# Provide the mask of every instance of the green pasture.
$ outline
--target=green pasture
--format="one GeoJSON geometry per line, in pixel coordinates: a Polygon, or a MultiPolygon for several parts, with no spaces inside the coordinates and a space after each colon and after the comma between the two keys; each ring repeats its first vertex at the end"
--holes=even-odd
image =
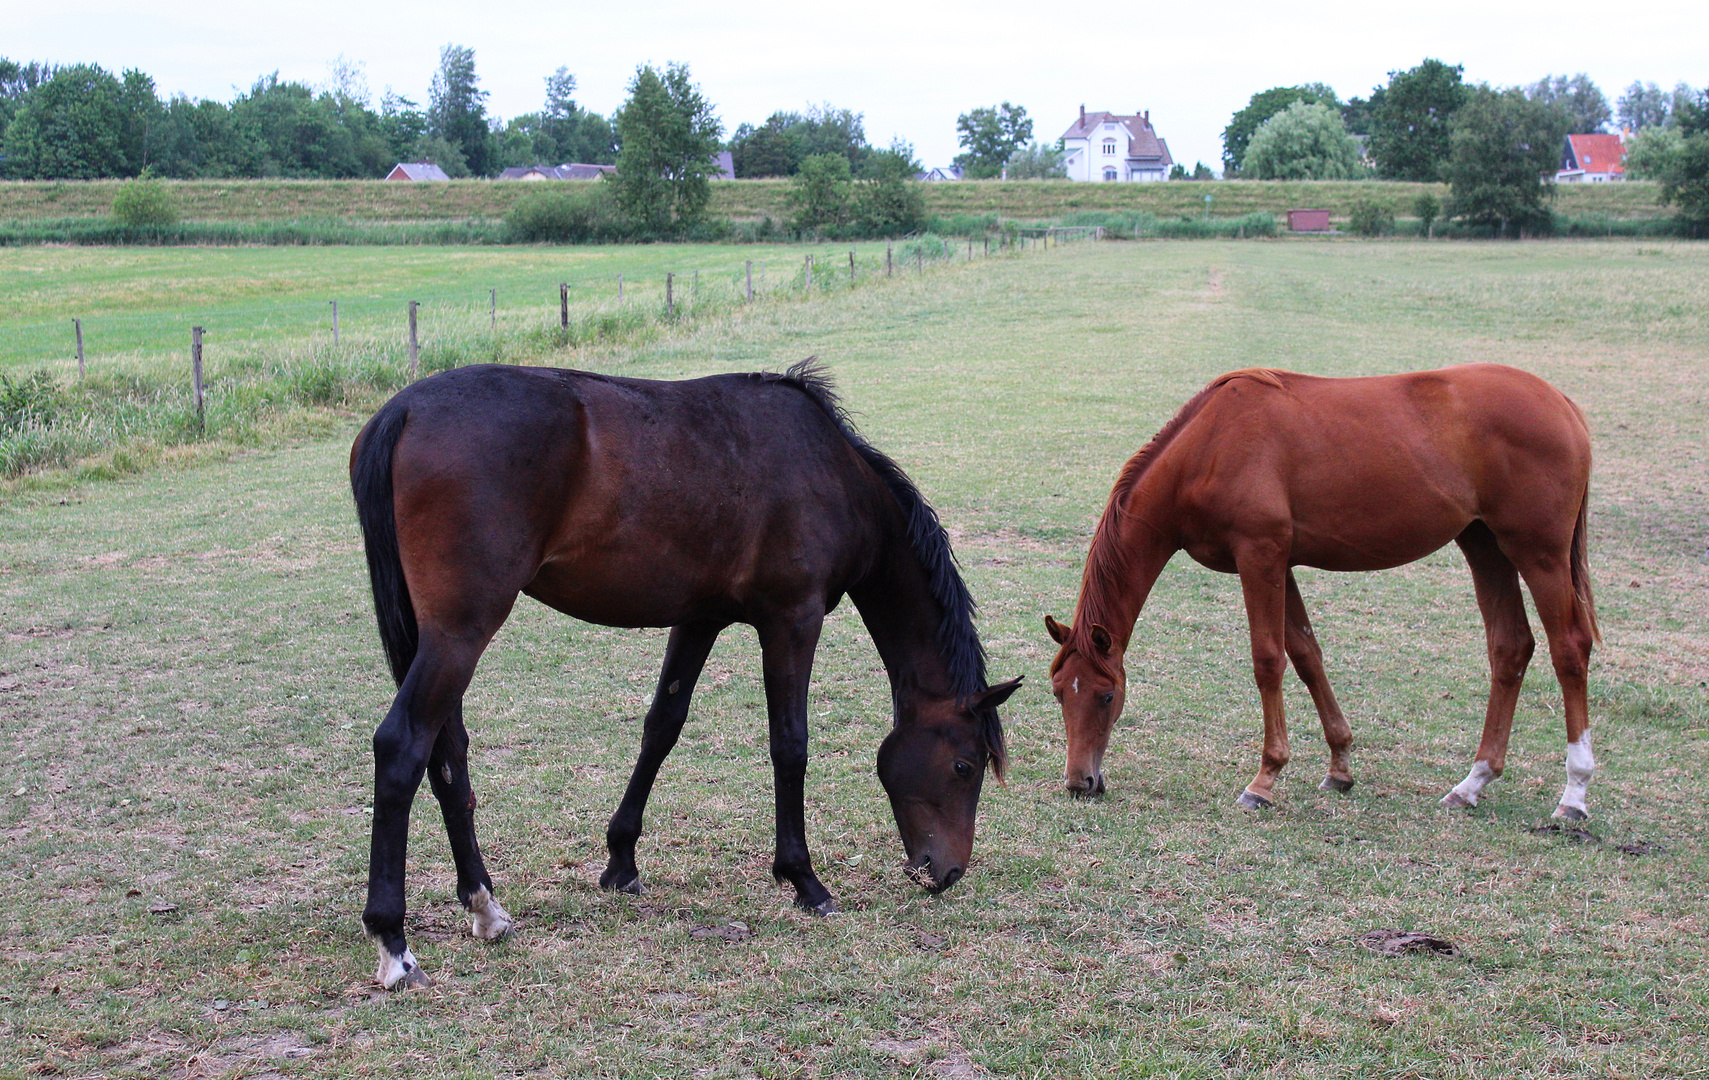
{"type": "MultiPolygon", "coordinates": [[[[1077,244],[673,324],[646,338],[559,347],[548,337],[507,339],[516,358],[650,378],[781,367],[813,353],[828,362],[862,431],[903,465],[944,516],[977,599],[993,677],[1029,679],[1004,712],[1015,762],[1007,787],[987,783],[974,861],[963,884],[936,898],[914,888],[872,762],[889,714],[887,683],[857,616],[846,605],[829,620],[816,669],[807,829],[819,872],[846,912],[828,920],[799,914],[770,878],[773,809],[754,634],[735,626],[713,654],[682,741],[660,775],[639,852],[645,896],[602,894],[603,830],[630,768],[665,634],[577,625],[524,599],[487,654],[467,699],[480,832],[515,934],[492,946],[468,937],[436,808],[424,790],[413,821],[408,933],[434,987],[389,995],[371,985],[374,951],[361,935],[373,727],[390,701],[344,472],[348,443],[371,401],[315,408],[246,449],[97,482],[69,474],[0,502],[0,895],[0,1076],[1194,1077],[1691,1077],[1709,1073],[1703,774],[1709,766],[1709,471],[1704,470],[1709,247],[1672,243],[1204,242],[1077,244]],[[1300,573],[1328,669],[1357,737],[1351,794],[1318,792],[1325,756],[1306,694],[1289,682],[1295,753],[1274,811],[1252,816],[1232,803],[1257,766],[1260,730],[1237,583],[1179,557],[1162,578],[1131,643],[1129,704],[1105,764],[1110,794],[1076,802],[1061,791],[1063,732],[1047,686],[1043,614],[1070,615],[1088,537],[1118,466],[1214,374],[1254,363],[1340,376],[1392,372],[1474,360],[1510,362],[1548,377],[1585,407],[1595,434],[1591,558],[1604,641],[1593,662],[1592,836],[1545,831],[1564,778],[1559,695],[1541,652],[1523,692],[1507,773],[1470,813],[1436,805],[1471,763],[1488,679],[1470,578],[1452,549],[1387,574],[1300,573]],[[1463,955],[1377,957],[1355,940],[1386,927],[1448,938],[1463,955]]],[[[479,293],[505,273],[554,285],[572,252],[470,251],[461,279],[415,264],[339,263],[348,252],[230,252],[247,267],[299,268],[279,294],[318,298],[349,282],[399,298],[431,280],[479,293]]],[[[61,249],[38,252],[41,305],[126,286],[127,273],[61,249]]],[[[225,298],[204,252],[173,250],[144,265],[212,304],[225,298]]],[[[595,249],[580,266],[592,281],[655,249],[595,249]]]]}

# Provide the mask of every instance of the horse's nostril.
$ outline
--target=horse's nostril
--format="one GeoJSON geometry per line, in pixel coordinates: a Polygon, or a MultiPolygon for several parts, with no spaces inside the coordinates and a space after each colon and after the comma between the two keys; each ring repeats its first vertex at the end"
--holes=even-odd
{"type": "Polygon", "coordinates": [[[946,889],[952,886],[960,880],[964,874],[964,868],[958,866],[952,868],[945,874],[941,884],[941,888],[946,889]]]}

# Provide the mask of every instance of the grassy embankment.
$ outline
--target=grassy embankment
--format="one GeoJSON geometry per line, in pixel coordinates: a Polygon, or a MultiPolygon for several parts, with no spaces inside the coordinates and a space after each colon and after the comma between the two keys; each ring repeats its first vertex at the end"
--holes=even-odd
{"type": "Polygon", "coordinates": [[[782,366],[812,352],[828,359],[865,432],[910,471],[953,529],[997,675],[1030,677],[1006,712],[1016,762],[1009,786],[988,785],[968,879],[943,897],[924,896],[896,872],[902,852],[871,765],[890,707],[871,642],[847,605],[828,624],[815,672],[808,832],[821,874],[847,911],[831,921],[797,915],[769,876],[772,809],[757,654],[751,632],[735,627],[712,656],[682,742],[660,776],[640,850],[646,897],[600,893],[603,825],[625,782],[665,635],[575,625],[524,599],[488,653],[467,698],[483,840],[517,933],[494,947],[468,939],[435,810],[418,801],[410,850],[411,941],[438,984],[424,993],[378,995],[359,928],[370,784],[368,732],[389,700],[343,473],[347,440],[361,417],[328,411],[332,438],[11,500],[0,514],[0,722],[12,750],[0,767],[0,892],[0,1075],[293,1075],[851,1076],[1515,1077],[1694,1076],[1709,1070],[1703,771],[1709,748],[1702,369],[1709,360],[1709,250],[1678,244],[1501,244],[1205,244],[1083,245],[678,328],[644,342],[541,349],[527,358],[657,378],[782,366]],[[1051,649],[1038,620],[1070,612],[1089,533],[1118,465],[1215,372],[1256,362],[1347,375],[1499,359],[1548,376],[1585,407],[1596,436],[1591,559],[1604,638],[1591,679],[1598,754],[1590,843],[1540,831],[1563,781],[1558,695],[1543,653],[1524,690],[1507,772],[1474,813],[1435,806],[1469,763],[1484,709],[1484,644],[1467,573],[1452,549],[1386,575],[1301,574],[1330,673],[1358,737],[1353,793],[1315,791],[1324,756],[1306,696],[1289,680],[1296,752],[1276,812],[1252,817],[1231,802],[1256,765],[1260,733],[1237,586],[1182,558],[1163,575],[1129,651],[1132,683],[1098,803],[1061,794],[1062,730],[1043,680],[1051,649]],[[1459,944],[1463,959],[1370,956],[1354,939],[1383,926],[1434,932],[1459,944]]]}
{"type": "MultiPolygon", "coordinates": [[[[1142,184],[1097,184],[983,181],[923,185],[929,215],[992,214],[1019,221],[1045,221],[1080,210],[1198,216],[1205,212],[1204,195],[1212,195],[1211,214],[1231,217],[1260,211],[1281,215],[1291,208],[1328,208],[1336,219],[1344,219],[1358,199],[1376,202],[1402,217],[1410,217],[1417,193],[1429,191],[1445,201],[1445,185],[1377,182],[1222,182],[1142,184]]],[[[183,217],[189,221],[267,223],[334,220],[366,224],[498,222],[521,196],[538,188],[535,184],[476,181],[413,184],[378,181],[209,181],[165,181],[183,217]]],[[[107,217],[121,181],[87,182],[0,182],[0,223],[107,217]]],[[[1658,187],[1650,182],[1601,185],[1560,185],[1553,205],[1558,212],[1575,217],[1604,215],[1617,220],[1668,216],[1656,203],[1658,187]]],[[[714,182],[712,213],[740,221],[788,218],[787,180],[751,180],[714,182]]]]}

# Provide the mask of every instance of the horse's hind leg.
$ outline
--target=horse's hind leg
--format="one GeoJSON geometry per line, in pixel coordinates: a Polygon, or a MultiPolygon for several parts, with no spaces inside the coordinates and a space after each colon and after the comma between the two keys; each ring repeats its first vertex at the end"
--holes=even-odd
{"type": "Polygon", "coordinates": [[[1286,584],[1286,651],[1301,681],[1309,692],[1319,717],[1330,753],[1329,771],[1319,786],[1322,790],[1349,791],[1354,783],[1350,771],[1351,730],[1336,700],[1323,668],[1321,648],[1314,635],[1293,573],[1289,569],[1286,584]]]}
{"type": "Polygon", "coordinates": [[[672,628],[655,695],[645,719],[641,749],[626,791],[607,828],[608,864],[599,881],[603,888],[634,893],[641,892],[635,858],[636,845],[641,832],[644,809],[661,765],[677,741],[686,718],[693,689],[719,633],[724,628],[722,624],[690,624],[672,628]]]}
{"type": "Polygon", "coordinates": [[[1482,521],[1474,521],[1456,539],[1472,572],[1476,596],[1485,626],[1491,686],[1483,732],[1470,774],[1441,800],[1443,806],[1475,806],[1485,785],[1502,774],[1516,703],[1535,642],[1526,617],[1517,569],[1500,548],[1493,533],[1482,521]]]}
{"type": "Polygon", "coordinates": [[[377,941],[381,957],[376,978],[387,989],[401,981],[411,987],[429,983],[408,948],[404,937],[404,877],[410,807],[445,726],[459,710],[462,697],[490,633],[474,639],[437,634],[424,628],[417,654],[385,719],[374,733],[375,781],[368,896],[362,919],[367,932],[377,941]]]}
{"type": "Polygon", "coordinates": [[[1581,822],[1589,817],[1584,798],[1596,767],[1588,729],[1587,675],[1593,635],[1572,582],[1568,552],[1562,550],[1559,555],[1530,560],[1519,569],[1529,587],[1547,638],[1552,663],[1563,694],[1564,716],[1567,739],[1566,758],[1567,781],[1554,817],[1581,822]]]}
{"type": "Polygon", "coordinates": [[[435,740],[427,771],[432,790],[441,808],[458,877],[458,898],[471,916],[471,930],[475,937],[493,941],[503,936],[512,926],[510,917],[493,896],[491,879],[485,867],[476,838],[474,826],[475,797],[471,786],[467,755],[469,741],[459,702],[435,740]]]}
{"type": "Polygon", "coordinates": [[[1237,799],[1237,805],[1247,809],[1264,809],[1273,805],[1273,785],[1290,758],[1282,684],[1288,661],[1286,646],[1286,583],[1289,575],[1280,544],[1255,544],[1245,552],[1237,553],[1237,563],[1248,617],[1254,675],[1260,693],[1264,726],[1264,737],[1260,771],[1237,799]]]}

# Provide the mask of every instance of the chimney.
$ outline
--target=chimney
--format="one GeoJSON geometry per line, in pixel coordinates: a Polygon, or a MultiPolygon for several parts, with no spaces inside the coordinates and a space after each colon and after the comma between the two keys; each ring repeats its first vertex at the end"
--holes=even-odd
{"type": "Polygon", "coordinates": [[[1143,120],[1146,127],[1150,129],[1149,116],[1149,111],[1145,110],[1143,113],[1143,120]]]}
{"type": "Polygon", "coordinates": [[[1086,122],[1085,115],[1085,107],[1083,103],[1080,106],[1080,116],[1079,127],[1084,128],[1086,122]]]}

